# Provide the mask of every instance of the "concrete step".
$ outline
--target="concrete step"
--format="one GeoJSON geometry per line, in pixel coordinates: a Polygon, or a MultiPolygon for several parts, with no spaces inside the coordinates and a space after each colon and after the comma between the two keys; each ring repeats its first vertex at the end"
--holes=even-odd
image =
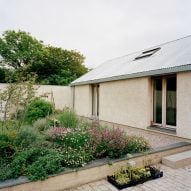
{"type": "Polygon", "coordinates": [[[190,150],[188,151],[187,151],[176,154],[168,156],[162,158],[162,163],[165,165],[175,169],[178,168],[185,167],[183,166],[191,165],[191,150],[190,150]]]}

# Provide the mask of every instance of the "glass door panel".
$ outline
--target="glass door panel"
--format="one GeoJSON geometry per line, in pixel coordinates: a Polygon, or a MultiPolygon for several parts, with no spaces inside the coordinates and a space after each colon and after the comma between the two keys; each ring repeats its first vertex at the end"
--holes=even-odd
{"type": "Polygon", "coordinates": [[[154,105],[153,109],[154,119],[154,123],[157,123],[162,124],[162,79],[155,79],[154,82],[154,100],[153,105],[154,103],[153,107],[154,105]]]}
{"type": "Polygon", "coordinates": [[[176,126],[176,77],[169,77],[168,79],[167,77],[166,84],[166,124],[169,125],[176,126]]]}

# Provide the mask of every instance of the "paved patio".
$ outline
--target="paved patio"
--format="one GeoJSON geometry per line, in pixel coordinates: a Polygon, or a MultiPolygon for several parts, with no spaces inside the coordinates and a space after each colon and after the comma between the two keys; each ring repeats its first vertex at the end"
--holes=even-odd
{"type": "MultiPolygon", "coordinates": [[[[183,168],[176,169],[172,169],[163,165],[161,165],[161,170],[165,171],[164,172],[164,177],[146,182],[137,186],[124,189],[121,191],[191,191],[191,165],[183,168]]],[[[105,180],[101,180],[96,182],[91,183],[72,189],[64,190],[67,191],[116,191],[118,190],[105,180]]]]}

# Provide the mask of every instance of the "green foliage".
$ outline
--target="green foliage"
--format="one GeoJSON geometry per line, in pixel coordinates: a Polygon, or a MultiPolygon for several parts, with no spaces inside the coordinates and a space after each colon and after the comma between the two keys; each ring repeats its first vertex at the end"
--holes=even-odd
{"type": "Polygon", "coordinates": [[[55,152],[51,150],[41,147],[43,148],[40,148],[35,147],[18,153],[17,154],[14,159],[12,163],[11,162],[12,171],[12,175],[13,177],[17,177],[21,175],[27,175],[28,173],[28,167],[38,160],[41,157],[45,156],[49,154],[55,155],[55,152]]]}
{"type": "Polygon", "coordinates": [[[130,183],[130,182],[135,183],[141,180],[143,180],[147,178],[151,177],[151,175],[150,168],[146,167],[137,167],[127,166],[129,167],[125,167],[118,170],[114,172],[112,176],[116,182],[120,185],[122,185],[130,183]]]}
{"type": "Polygon", "coordinates": [[[25,126],[21,128],[17,134],[14,140],[14,144],[16,148],[17,147],[21,149],[27,148],[32,146],[33,145],[34,145],[39,141],[41,137],[36,129],[30,126],[25,126]]]}
{"type": "Polygon", "coordinates": [[[94,127],[88,130],[90,135],[90,144],[94,151],[94,154],[96,158],[101,158],[105,157],[116,158],[122,157],[123,155],[127,154],[128,141],[128,137],[126,136],[125,132],[118,128],[116,129],[111,129],[107,127],[94,127]]]}
{"type": "Polygon", "coordinates": [[[68,133],[63,140],[63,144],[68,147],[70,147],[74,149],[79,149],[84,147],[87,146],[90,140],[90,137],[88,133],[87,132],[79,131],[74,131],[69,133],[68,133]]]}
{"type": "Polygon", "coordinates": [[[40,58],[42,57],[43,45],[42,43],[34,38],[28,33],[21,31],[15,32],[17,31],[11,30],[9,31],[5,31],[3,34],[2,38],[0,38],[0,54],[2,57],[4,62],[7,65],[16,69],[19,69],[28,67],[31,63],[31,62],[36,63],[41,62],[40,58]]]}
{"type": "Polygon", "coordinates": [[[64,170],[64,168],[62,166],[63,156],[61,154],[57,153],[53,153],[43,156],[39,157],[38,160],[33,163],[29,166],[27,170],[29,177],[29,179],[33,181],[38,180],[43,180],[47,178],[49,174],[50,175],[56,173],[57,173],[64,170]]]}
{"type": "Polygon", "coordinates": [[[33,127],[39,130],[39,131],[43,131],[49,128],[49,127],[51,123],[47,118],[41,118],[37,119],[33,124],[33,127]]]}
{"type": "Polygon", "coordinates": [[[77,116],[72,110],[68,109],[64,109],[64,110],[61,114],[57,115],[56,119],[58,119],[60,127],[61,126],[67,128],[78,128],[79,120],[77,116]]]}
{"type": "MultiPolygon", "coordinates": [[[[28,78],[21,78],[19,77],[15,83],[9,83],[6,88],[0,91],[0,104],[4,105],[4,109],[3,116],[4,121],[7,121],[7,118],[11,116],[17,119],[20,111],[25,111],[29,104],[34,98],[34,92],[35,92],[34,88],[33,84],[34,85],[35,78],[29,75],[28,78]]],[[[20,123],[22,123],[23,119],[20,115],[20,123]]]]}
{"type": "Polygon", "coordinates": [[[127,150],[129,154],[130,153],[137,153],[144,152],[150,149],[150,145],[149,145],[148,141],[146,141],[143,137],[131,136],[133,137],[129,137],[128,146],[127,150]]]}
{"type": "Polygon", "coordinates": [[[26,112],[26,120],[30,123],[34,122],[35,121],[40,118],[46,117],[46,116],[51,114],[52,112],[52,107],[51,103],[50,103],[47,101],[40,99],[36,99],[32,101],[28,107],[27,111],[26,112]]]}
{"type": "Polygon", "coordinates": [[[15,148],[13,147],[11,138],[6,134],[0,134],[0,161],[5,161],[5,162],[10,160],[10,159],[15,152],[15,148]]]}
{"type": "Polygon", "coordinates": [[[11,178],[12,178],[12,169],[10,164],[2,163],[2,165],[0,161],[0,170],[1,168],[0,173],[0,180],[5,180],[11,178]]]}
{"type": "Polygon", "coordinates": [[[85,150],[82,148],[74,149],[70,147],[67,148],[66,147],[62,153],[63,155],[63,164],[64,166],[73,168],[77,167],[81,167],[83,166],[93,159],[93,155],[91,151],[89,150],[85,150]]]}
{"type": "MultiPolygon", "coordinates": [[[[77,78],[86,73],[88,70],[83,64],[84,60],[84,56],[78,52],[73,50],[67,50],[60,48],[49,46],[44,45],[43,42],[38,40],[30,35],[30,34],[23,31],[18,31],[10,30],[4,32],[2,38],[0,38],[0,55],[3,59],[1,63],[4,66],[8,66],[14,68],[15,73],[22,73],[23,76],[30,73],[34,73],[38,75],[37,82],[44,84],[66,85],[77,78]]],[[[2,81],[4,78],[2,75],[2,81]]],[[[4,75],[4,71],[2,74],[4,75]]]]}

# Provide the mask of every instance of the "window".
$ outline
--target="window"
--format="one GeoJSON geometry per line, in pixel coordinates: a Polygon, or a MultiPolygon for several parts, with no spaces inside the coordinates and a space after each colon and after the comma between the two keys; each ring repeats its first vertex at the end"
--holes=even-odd
{"type": "Polygon", "coordinates": [[[141,58],[149,57],[154,54],[162,48],[159,47],[157,48],[156,48],[148,50],[142,52],[141,55],[137,56],[134,60],[143,59],[141,58]]]}
{"type": "Polygon", "coordinates": [[[153,81],[153,123],[159,125],[163,127],[175,127],[176,125],[176,76],[166,76],[168,77],[164,77],[154,78],[153,81]]]}

